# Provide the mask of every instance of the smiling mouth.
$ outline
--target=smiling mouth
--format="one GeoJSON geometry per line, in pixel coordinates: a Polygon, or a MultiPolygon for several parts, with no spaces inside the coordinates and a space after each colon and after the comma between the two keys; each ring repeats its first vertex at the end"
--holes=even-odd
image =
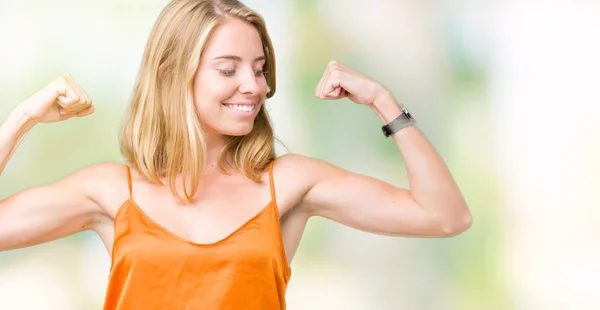
{"type": "Polygon", "coordinates": [[[256,109],[257,105],[255,104],[222,104],[226,107],[230,109],[239,111],[244,112],[252,112],[256,109]]]}

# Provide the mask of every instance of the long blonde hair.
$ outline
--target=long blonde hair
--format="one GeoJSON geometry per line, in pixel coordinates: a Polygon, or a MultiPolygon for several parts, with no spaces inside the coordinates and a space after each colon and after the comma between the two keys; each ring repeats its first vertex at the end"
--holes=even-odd
{"type": "MultiPolygon", "coordinates": [[[[273,97],[276,89],[275,74],[275,59],[272,45],[263,17],[236,0],[173,0],[163,9],[154,25],[147,42],[133,95],[120,137],[120,149],[126,160],[153,183],[163,184],[161,178],[166,178],[172,192],[179,201],[191,202],[197,191],[206,159],[206,148],[205,135],[197,113],[193,98],[193,83],[202,53],[213,30],[223,19],[229,17],[238,18],[256,27],[262,40],[266,62],[264,67],[268,88],[267,98],[273,97]],[[179,173],[183,180],[183,197],[177,190],[176,184],[179,173]]],[[[240,171],[247,177],[256,181],[260,180],[260,174],[275,157],[273,129],[263,104],[254,122],[254,128],[247,136],[230,137],[219,157],[219,167],[225,172],[240,171]]]]}

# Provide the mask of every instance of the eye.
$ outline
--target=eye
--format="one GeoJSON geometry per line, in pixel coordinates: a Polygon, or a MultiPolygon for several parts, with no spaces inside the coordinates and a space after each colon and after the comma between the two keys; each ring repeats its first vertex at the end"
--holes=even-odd
{"type": "Polygon", "coordinates": [[[257,76],[266,75],[267,73],[267,71],[260,69],[262,70],[259,70],[255,71],[255,75],[257,76]]]}
{"type": "Polygon", "coordinates": [[[236,70],[219,70],[222,75],[227,76],[233,76],[235,74],[236,70]]]}

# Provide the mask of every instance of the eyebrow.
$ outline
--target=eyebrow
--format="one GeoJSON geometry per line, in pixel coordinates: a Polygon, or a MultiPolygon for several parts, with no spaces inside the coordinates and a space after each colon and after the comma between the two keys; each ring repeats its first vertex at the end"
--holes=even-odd
{"type": "MultiPolygon", "coordinates": [[[[238,56],[230,55],[223,55],[215,58],[214,58],[215,60],[224,59],[240,61],[242,61],[242,58],[238,56]]],[[[265,60],[266,60],[266,57],[264,56],[260,56],[256,58],[255,57],[254,62],[265,60]]]]}

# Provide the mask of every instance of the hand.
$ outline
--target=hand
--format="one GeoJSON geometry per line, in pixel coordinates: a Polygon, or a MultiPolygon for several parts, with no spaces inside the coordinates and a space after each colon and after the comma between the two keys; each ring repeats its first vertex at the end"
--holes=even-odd
{"type": "Polygon", "coordinates": [[[89,115],[93,113],[95,109],[90,98],[86,93],[70,75],[63,75],[55,80],[23,102],[17,107],[18,111],[33,121],[47,123],[65,120],[75,116],[81,117],[89,115]]]}
{"type": "Polygon", "coordinates": [[[372,79],[357,71],[347,66],[335,61],[331,61],[328,65],[315,90],[315,95],[319,98],[325,100],[334,100],[346,97],[356,103],[371,106],[377,98],[386,94],[387,90],[381,85],[372,79]]]}

